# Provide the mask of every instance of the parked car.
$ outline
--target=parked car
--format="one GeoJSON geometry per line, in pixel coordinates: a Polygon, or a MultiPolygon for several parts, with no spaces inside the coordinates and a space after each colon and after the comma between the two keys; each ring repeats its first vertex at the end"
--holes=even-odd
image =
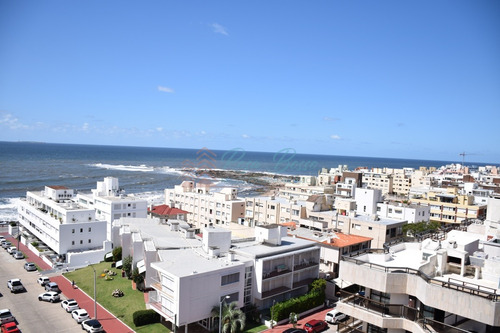
{"type": "Polygon", "coordinates": [[[281,333],[306,333],[306,330],[297,328],[290,328],[285,330],[281,333]]]}
{"type": "Polygon", "coordinates": [[[81,325],[82,329],[89,333],[91,333],[104,332],[103,328],[99,321],[96,319],[89,319],[91,320],[86,320],[81,323],[81,325]]]}
{"type": "Polygon", "coordinates": [[[45,289],[46,291],[50,291],[58,293],[62,292],[61,291],[58,286],[56,282],[50,282],[45,285],[45,289]]]}
{"type": "Polygon", "coordinates": [[[15,253],[13,253],[13,257],[16,259],[24,259],[24,254],[20,251],[15,251],[15,253]]]}
{"type": "Polygon", "coordinates": [[[45,301],[53,303],[59,301],[60,299],[60,297],[58,293],[54,292],[46,292],[39,295],[38,298],[39,301],[45,301]]]}
{"type": "Polygon", "coordinates": [[[72,311],[72,317],[78,322],[76,323],[81,323],[86,320],[90,319],[90,318],[86,310],[84,309],[80,309],[72,311]]]}
{"type": "Polygon", "coordinates": [[[0,324],[4,324],[10,322],[14,322],[15,320],[15,318],[11,313],[9,309],[1,309],[0,312],[0,324]]]}
{"type": "Polygon", "coordinates": [[[322,331],[328,328],[328,326],[326,322],[321,320],[310,320],[304,325],[304,329],[309,333],[314,332],[314,333],[322,331]]]}
{"type": "Polygon", "coordinates": [[[334,309],[325,314],[325,321],[329,323],[335,324],[348,318],[349,317],[345,314],[334,309]]]}
{"type": "Polygon", "coordinates": [[[12,251],[17,251],[17,248],[15,246],[11,246],[7,248],[7,252],[11,254],[14,252],[12,251]]]}
{"type": "Polygon", "coordinates": [[[19,279],[11,279],[7,281],[7,286],[9,290],[10,288],[11,293],[13,293],[20,292],[25,290],[25,288],[21,282],[21,280],[19,279]]]}
{"type": "Polygon", "coordinates": [[[63,300],[61,303],[61,307],[68,313],[78,309],[80,309],[80,308],[76,300],[72,299],[66,299],[68,300],[63,300]]]}
{"type": "Polygon", "coordinates": [[[12,243],[9,241],[4,241],[2,242],[2,246],[4,249],[8,249],[7,248],[12,246],[12,243]]]}
{"type": "Polygon", "coordinates": [[[36,271],[37,269],[36,265],[32,262],[26,262],[24,266],[24,269],[27,271],[36,271]]]}
{"type": "Polygon", "coordinates": [[[44,286],[50,282],[50,281],[49,277],[43,276],[42,276],[37,279],[37,283],[41,285],[42,286],[44,286]]]}
{"type": "Polygon", "coordinates": [[[15,322],[7,322],[9,323],[2,324],[1,327],[0,332],[3,333],[21,333],[15,322]]]}

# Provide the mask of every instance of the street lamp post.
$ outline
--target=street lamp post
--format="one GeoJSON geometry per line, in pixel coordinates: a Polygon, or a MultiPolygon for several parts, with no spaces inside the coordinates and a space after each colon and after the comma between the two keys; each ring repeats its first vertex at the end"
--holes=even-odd
{"type": "Polygon", "coordinates": [[[226,295],[222,300],[220,303],[220,307],[219,320],[219,333],[221,333],[222,323],[222,304],[225,303],[225,300],[230,298],[230,296],[226,295]]]}
{"type": "Polygon", "coordinates": [[[97,319],[97,311],[96,294],[96,271],[92,264],[90,264],[87,260],[87,262],[92,269],[94,273],[94,316],[95,318],[93,319],[97,319]]]}

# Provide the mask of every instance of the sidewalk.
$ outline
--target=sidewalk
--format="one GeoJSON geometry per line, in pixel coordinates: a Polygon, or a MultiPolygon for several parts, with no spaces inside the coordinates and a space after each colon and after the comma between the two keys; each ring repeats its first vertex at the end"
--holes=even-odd
{"type": "MultiPolygon", "coordinates": [[[[296,323],[296,328],[302,329],[304,328],[304,324],[313,319],[320,320],[324,320],[325,318],[326,313],[332,310],[334,308],[325,308],[323,309],[318,311],[303,318],[299,318],[297,325],[296,323]]],[[[293,328],[292,324],[287,323],[288,324],[279,325],[274,327],[274,328],[266,330],[262,332],[269,333],[280,333],[289,328],[293,328]]],[[[330,327],[333,325],[329,325],[330,327]]]]}
{"type": "MultiPolygon", "coordinates": [[[[70,281],[59,273],[55,273],[58,275],[49,274],[51,281],[57,283],[63,295],[62,299],[68,298],[68,299],[72,298],[76,300],[81,308],[85,309],[91,318],[94,318],[94,299],[76,287],[74,289],[70,281]]],[[[107,333],[123,333],[134,332],[133,330],[97,303],[97,318],[107,333]]],[[[45,270],[52,270],[52,268],[23,244],[19,242],[19,249],[26,255],[25,262],[34,262],[42,271],[38,274],[43,275],[45,270]]],[[[18,246],[18,240],[5,233],[1,233],[5,238],[11,242],[13,246],[18,246]]]]}

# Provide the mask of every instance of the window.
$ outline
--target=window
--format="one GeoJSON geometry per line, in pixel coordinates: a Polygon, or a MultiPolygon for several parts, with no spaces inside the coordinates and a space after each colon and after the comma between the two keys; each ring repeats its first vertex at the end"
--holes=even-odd
{"type": "Polygon", "coordinates": [[[232,273],[234,274],[225,275],[221,277],[221,284],[222,286],[225,285],[237,282],[239,281],[239,273],[232,273]]]}
{"type": "Polygon", "coordinates": [[[91,239],[88,239],[88,243],[90,244],[91,243],[91,239]]]}
{"type": "Polygon", "coordinates": [[[83,228],[80,228],[80,233],[83,233],[83,228]]]}
{"type": "Polygon", "coordinates": [[[74,234],[75,233],[75,229],[72,229],[72,233],[74,234]]]}
{"type": "Polygon", "coordinates": [[[83,244],[83,240],[80,240],[80,244],[83,244]]]}
{"type": "Polygon", "coordinates": [[[72,241],[72,245],[75,245],[75,241],[72,241]]]}
{"type": "Polygon", "coordinates": [[[91,227],[89,227],[88,230],[88,232],[91,232],[91,227]]]}

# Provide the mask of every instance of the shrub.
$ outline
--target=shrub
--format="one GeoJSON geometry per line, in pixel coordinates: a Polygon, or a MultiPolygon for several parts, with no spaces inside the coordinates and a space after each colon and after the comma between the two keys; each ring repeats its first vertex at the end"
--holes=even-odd
{"type": "Polygon", "coordinates": [[[35,241],[34,241],[30,244],[36,248],[39,246],[39,242],[35,241]]]}
{"type": "Polygon", "coordinates": [[[321,305],[324,304],[325,298],[325,294],[323,286],[327,287],[326,286],[326,282],[322,279],[318,279],[313,282],[311,286],[311,290],[307,294],[281,302],[275,304],[272,307],[273,320],[277,322],[278,321],[288,318],[290,313],[292,312],[297,314],[321,305]]]}
{"type": "Polygon", "coordinates": [[[114,257],[112,256],[108,256],[109,253],[107,253],[106,255],[105,253],[104,260],[106,262],[110,262],[114,261],[114,257]]]}
{"type": "Polygon", "coordinates": [[[122,260],[122,247],[115,247],[112,252],[113,256],[113,261],[117,262],[118,261],[122,260]]]}
{"type": "Polygon", "coordinates": [[[150,309],[148,310],[140,310],[133,313],[133,319],[134,325],[138,327],[146,325],[160,322],[160,315],[155,311],[150,309]]]}
{"type": "Polygon", "coordinates": [[[123,259],[123,266],[122,268],[128,278],[130,279],[132,274],[132,260],[133,260],[131,256],[128,256],[123,259]]]}

